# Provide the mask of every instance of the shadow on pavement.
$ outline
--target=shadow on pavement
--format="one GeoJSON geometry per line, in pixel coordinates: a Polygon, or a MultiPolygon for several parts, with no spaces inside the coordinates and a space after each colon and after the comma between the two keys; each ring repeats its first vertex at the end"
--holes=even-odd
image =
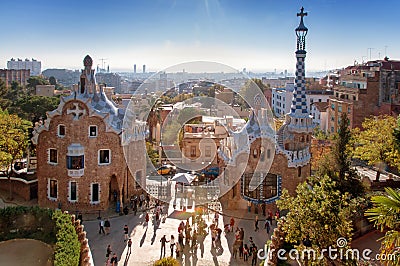
{"type": "Polygon", "coordinates": [[[140,244],[140,246],[141,248],[145,240],[147,232],[148,227],[146,227],[146,229],[141,239],[140,244]]]}

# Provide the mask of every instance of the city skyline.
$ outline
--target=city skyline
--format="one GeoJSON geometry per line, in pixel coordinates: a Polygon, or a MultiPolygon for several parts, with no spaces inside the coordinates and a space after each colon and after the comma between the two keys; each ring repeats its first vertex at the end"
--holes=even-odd
{"type": "Polygon", "coordinates": [[[222,63],[238,70],[246,69],[254,72],[275,71],[279,72],[285,69],[293,73],[295,66],[294,50],[295,52],[294,29],[299,24],[296,15],[302,5],[308,14],[304,21],[309,30],[306,46],[308,53],[306,64],[308,71],[329,70],[368,60],[383,59],[385,55],[392,59],[400,59],[400,52],[396,45],[400,40],[396,34],[395,12],[400,3],[392,1],[366,3],[359,1],[327,0],[315,2],[297,1],[228,1],[224,0],[184,1],[119,1],[118,5],[111,1],[83,1],[53,2],[46,0],[36,2],[22,1],[2,3],[4,20],[10,22],[8,34],[2,41],[3,48],[0,52],[1,67],[6,67],[6,62],[12,58],[34,58],[42,61],[42,69],[57,68],[80,69],[80,65],[76,64],[85,54],[91,54],[95,65],[102,66],[101,58],[106,58],[105,65],[110,65],[110,71],[132,71],[135,63],[139,73],[144,63],[149,71],[159,71],[176,64],[192,61],[210,61],[222,63]]]}

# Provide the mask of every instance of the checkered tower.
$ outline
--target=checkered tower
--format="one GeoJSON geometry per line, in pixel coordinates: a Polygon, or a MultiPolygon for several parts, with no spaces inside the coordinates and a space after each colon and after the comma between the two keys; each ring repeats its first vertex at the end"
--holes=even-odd
{"type": "Polygon", "coordinates": [[[308,28],[304,26],[303,17],[308,15],[307,14],[302,6],[301,12],[296,15],[300,17],[300,24],[295,30],[297,38],[296,65],[296,69],[295,86],[292,101],[290,113],[288,115],[290,118],[289,128],[293,131],[297,131],[308,132],[313,129],[312,120],[308,109],[306,97],[305,78],[305,59],[306,55],[305,46],[305,38],[308,32],[308,28]]]}

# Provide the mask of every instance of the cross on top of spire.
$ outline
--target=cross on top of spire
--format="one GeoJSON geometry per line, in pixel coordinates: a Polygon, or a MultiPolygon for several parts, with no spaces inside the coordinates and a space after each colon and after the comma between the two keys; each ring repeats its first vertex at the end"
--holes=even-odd
{"type": "Polygon", "coordinates": [[[303,21],[303,17],[308,15],[308,13],[306,12],[304,12],[304,7],[302,7],[300,13],[297,13],[297,17],[298,15],[301,19],[300,20],[299,26],[295,29],[297,35],[300,36],[300,35],[304,36],[306,35],[308,30],[307,27],[306,28],[303,21]]]}
{"type": "Polygon", "coordinates": [[[296,16],[301,16],[302,19],[303,17],[308,15],[306,11],[304,14],[304,7],[302,7],[301,10],[301,12],[296,14],[298,15],[296,16]]]}

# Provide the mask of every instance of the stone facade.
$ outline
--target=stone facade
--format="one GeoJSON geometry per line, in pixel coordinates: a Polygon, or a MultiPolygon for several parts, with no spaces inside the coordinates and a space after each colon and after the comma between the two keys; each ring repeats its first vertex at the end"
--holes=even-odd
{"type": "Polygon", "coordinates": [[[122,206],[137,189],[137,184],[130,170],[134,169],[134,176],[142,176],[136,172],[144,172],[146,167],[144,138],[146,129],[144,121],[133,125],[135,133],[141,137],[122,142],[122,121],[124,114],[122,110],[115,107],[113,103],[107,99],[102,87],[98,93],[91,65],[91,58],[87,56],[85,60],[85,68],[82,73],[78,90],[73,92],[70,96],[62,97],[60,104],[57,109],[49,113],[47,119],[44,124],[37,124],[34,131],[33,141],[36,145],[37,155],[38,198],[39,206],[78,211],[87,210],[103,210],[109,208],[111,202],[119,201],[122,206]],[[124,155],[124,148],[131,161],[127,165],[124,155]]]}

